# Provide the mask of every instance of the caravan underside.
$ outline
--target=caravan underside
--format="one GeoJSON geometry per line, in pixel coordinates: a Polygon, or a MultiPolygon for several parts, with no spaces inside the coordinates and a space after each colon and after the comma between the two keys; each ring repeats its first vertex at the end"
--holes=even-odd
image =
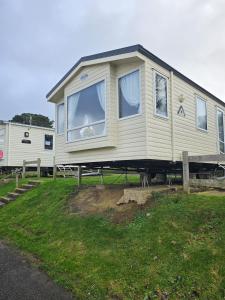
{"type": "MultiPolygon", "coordinates": [[[[176,161],[176,162],[165,160],[156,160],[147,159],[143,160],[128,160],[114,161],[94,162],[84,163],[75,164],[78,165],[84,166],[91,169],[92,168],[94,169],[105,168],[113,170],[122,170],[139,171],[139,172],[143,171],[147,173],[154,173],[165,174],[174,173],[172,174],[178,173],[182,173],[182,161],[176,161]]],[[[207,172],[213,172],[217,166],[216,164],[208,163],[190,163],[189,169],[191,173],[207,172]]]]}

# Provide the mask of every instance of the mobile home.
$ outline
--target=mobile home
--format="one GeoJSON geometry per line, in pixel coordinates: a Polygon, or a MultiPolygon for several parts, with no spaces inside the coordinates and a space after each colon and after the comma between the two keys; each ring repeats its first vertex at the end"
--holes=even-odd
{"type": "Polygon", "coordinates": [[[16,123],[6,122],[0,122],[0,169],[7,169],[17,167],[21,167],[23,164],[23,160],[30,161],[36,160],[37,158],[41,158],[41,167],[53,167],[54,145],[54,129],[16,123]]]}
{"type": "Polygon", "coordinates": [[[55,104],[56,118],[56,145],[55,152],[57,164],[82,164],[94,167],[102,166],[121,167],[141,167],[158,170],[169,170],[181,167],[182,151],[188,151],[192,155],[224,153],[224,114],[225,106],[224,102],[151,53],[139,44],[129,47],[118,49],[81,58],[53,88],[47,95],[47,100],[55,104]]]}

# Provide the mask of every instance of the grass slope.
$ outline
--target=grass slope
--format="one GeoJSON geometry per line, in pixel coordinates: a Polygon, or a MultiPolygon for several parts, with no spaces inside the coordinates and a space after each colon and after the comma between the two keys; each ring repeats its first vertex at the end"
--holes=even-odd
{"type": "Polygon", "coordinates": [[[132,223],[116,225],[99,216],[86,217],[70,216],[67,212],[67,196],[74,191],[74,179],[65,180],[46,181],[38,188],[22,196],[15,202],[5,207],[0,210],[0,238],[9,240],[25,251],[31,253],[37,258],[36,262],[43,269],[56,281],[73,291],[74,295],[79,299],[167,299],[167,295],[172,299],[225,299],[225,199],[221,197],[190,195],[192,196],[172,196],[168,198],[156,196],[157,205],[148,212],[138,215],[132,223]]]}

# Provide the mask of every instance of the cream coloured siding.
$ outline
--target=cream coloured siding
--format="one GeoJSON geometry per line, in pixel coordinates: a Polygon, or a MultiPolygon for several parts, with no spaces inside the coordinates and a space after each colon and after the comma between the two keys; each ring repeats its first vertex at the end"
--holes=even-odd
{"type": "Polygon", "coordinates": [[[146,78],[150,77],[151,79],[146,81],[147,83],[147,95],[146,99],[147,111],[146,115],[151,117],[146,119],[147,131],[148,159],[172,160],[179,161],[181,160],[182,151],[188,151],[193,155],[199,155],[219,153],[218,148],[218,136],[216,118],[216,106],[222,107],[218,103],[182,80],[175,76],[173,76],[172,112],[171,109],[171,76],[170,72],[148,60],[146,64],[146,78]],[[158,71],[168,78],[168,119],[161,118],[155,115],[154,106],[154,84],[153,80],[154,70],[158,71]],[[207,132],[198,129],[196,119],[196,95],[198,95],[207,101],[207,114],[208,128],[207,132]],[[185,113],[185,117],[178,115],[178,110],[182,104],[185,113]],[[178,100],[182,94],[184,100],[182,103],[178,100]],[[174,151],[174,155],[173,157],[172,151],[174,151]],[[173,127],[172,124],[172,118],[173,120],[173,127]]]}
{"type": "Polygon", "coordinates": [[[24,160],[36,160],[37,158],[41,158],[41,166],[46,167],[52,167],[53,165],[54,148],[51,150],[44,150],[44,144],[45,134],[49,135],[53,135],[53,143],[55,143],[55,139],[54,136],[55,134],[53,129],[47,129],[40,127],[23,125],[11,123],[7,123],[3,126],[5,126],[7,134],[5,149],[6,153],[6,159],[0,162],[0,166],[22,166],[24,160]],[[31,144],[27,144],[20,142],[24,139],[31,140],[31,144]],[[29,137],[25,138],[24,136],[24,132],[29,132],[29,137]]]}
{"type": "Polygon", "coordinates": [[[148,159],[172,160],[171,131],[171,114],[170,91],[170,79],[169,81],[170,74],[168,71],[159,66],[147,59],[146,62],[146,72],[145,76],[146,80],[146,115],[147,139],[147,143],[148,159]],[[164,118],[156,115],[155,111],[154,86],[154,74],[155,70],[164,76],[168,78],[167,82],[167,86],[168,94],[167,100],[168,118],[164,118]]]}
{"type": "Polygon", "coordinates": [[[217,107],[224,109],[225,105],[220,105],[214,100],[189,84],[179,78],[161,66],[142,55],[134,53],[133,57],[129,57],[114,61],[105,59],[103,63],[82,67],[58,93],[62,97],[57,100],[55,95],[54,100],[55,104],[65,102],[65,131],[63,135],[56,135],[56,163],[79,163],[107,161],[149,159],[159,160],[180,161],[182,152],[185,150],[194,155],[212,154],[219,153],[218,146],[218,138],[216,114],[217,107]],[[104,79],[106,83],[106,136],[102,137],[96,137],[67,144],[66,137],[66,102],[67,96],[104,79]],[[140,70],[141,114],[122,119],[118,119],[118,78],[137,69],[140,70]],[[167,78],[167,99],[168,119],[155,115],[154,82],[154,72],[158,72],[167,78]],[[207,132],[198,129],[196,122],[196,95],[198,95],[207,101],[207,114],[208,128],[207,132]],[[182,104],[185,113],[185,117],[178,115],[178,110],[182,104]],[[182,97],[183,103],[179,102],[182,97]],[[86,77],[84,80],[80,79],[86,77]]]}
{"type": "MultiPolygon", "coordinates": [[[[130,64],[126,63],[112,65],[108,64],[86,67],[73,79],[65,89],[65,95],[64,99],[65,103],[68,95],[98,81],[105,79],[106,81],[106,125],[107,129],[105,137],[98,137],[80,141],[69,143],[66,142],[66,135],[56,135],[56,163],[75,163],[84,162],[105,161],[118,160],[141,159],[146,156],[146,137],[145,114],[145,106],[144,99],[145,93],[144,66],[143,62],[139,61],[130,64]],[[118,115],[118,88],[117,83],[118,77],[136,69],[140,69],[141,87],[141,114],[136,116],[119,120],[118,115]],[[82,81],[79,77],[83,74],[88,74],[87,79],[82,81]]],[[[65,120],[66,118],[66,109],[65,111],[65,120]]]]}
{"type": "Polygon", "coordinates": [[[211,99],[207,96],[175,76],[174,77],[174,98],[173,96],[174,108],[173,112],[174,120],[174,142],[175,158],[180,161],[181,157],[181,151],[189,151],[192,155],[196,155],[213,154],[218,153],[218,138],[216,116],[216,107],[218,106],[217,102],[211,99]],[[196,95],[198,95],[205,99],[207,103],[207,116],[208,128],[207,133],[197,128],[196,111],[196,95]],[[180,106],[182,105],[186,114],[185,118],[178,115],[177,112],[180,106]],[[184,99],[183,103],[179,102],[179,95],[183,95],[184,99]]]}

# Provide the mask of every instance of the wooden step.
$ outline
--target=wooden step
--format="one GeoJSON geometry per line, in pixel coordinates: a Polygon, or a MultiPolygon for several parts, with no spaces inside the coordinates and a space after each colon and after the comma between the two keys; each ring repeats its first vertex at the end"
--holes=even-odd
{"type": "Polygon", "coordinates": [[[36,186],[32,184],[22,184],[22,186],[20,186],[24,189],[28,189],[26,190],[34,188],[36,186]]]}
{"type": "Polygon", "coordinates": [[[41,181],[30,180],[29,179],[28,184],[38,186],[36,185],[40,185],[41,181]]]}
{"type": "Polygon", "coordinates": [[[28,189],[20,188],[16,188],[15,191],[17,193],[22,194],[28,191],[28,189]]]}
{"type": "Polygon", "coordinates": [[[16,199],[19,195],[20,197],[20,194],[19,193],[11,192],[6,195],[10,198],[16,199]]]}
{"type": "Polygon", "coordinates": [[[0,200],[2,202],[6,204],[7,204],[13,200],[7,197],[1,197],[0,200]]]}

